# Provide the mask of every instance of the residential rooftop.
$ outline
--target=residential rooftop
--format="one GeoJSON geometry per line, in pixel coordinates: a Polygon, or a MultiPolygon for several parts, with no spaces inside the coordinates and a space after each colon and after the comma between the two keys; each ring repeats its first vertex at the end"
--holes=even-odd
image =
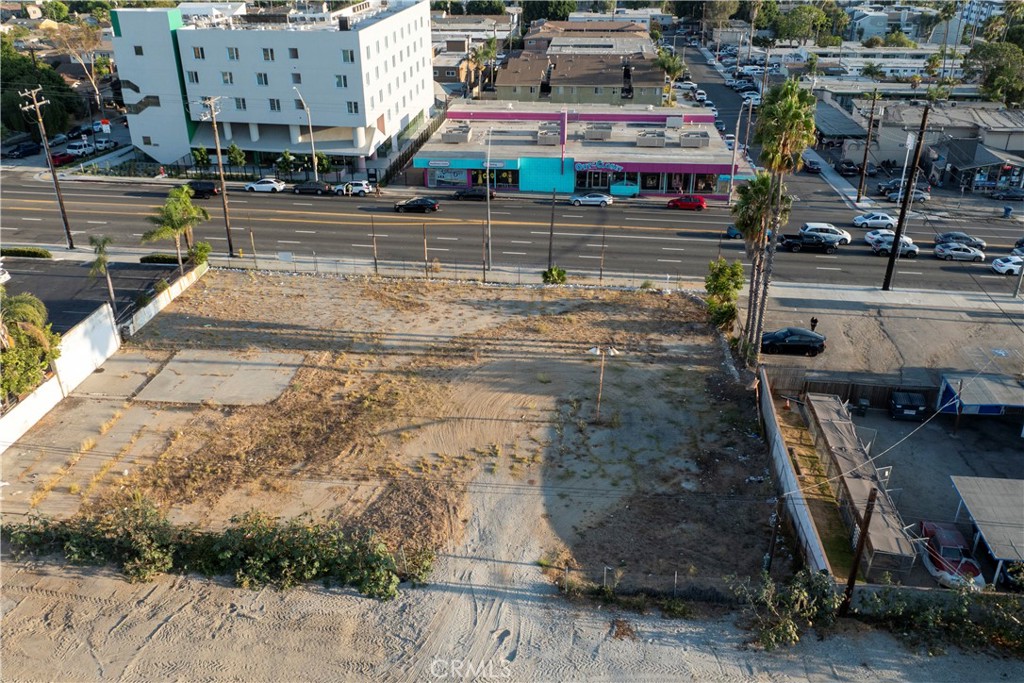
{"type": "Polygon", "coordinates": [[[498,85],[503,86],[533,86],[539,84],[549,66],[553,66],[550,82],[553,88],[562,85],[581,85],[599,87],[617,87],[623,84],[623,68],[628,65],[632,68],[631,79],[634,87],[660,86],[664,84],[664,74],[652,61],[654,55],[643,53],[628,55],[558,54],[550,55],[524,52],[508,60],[506,66],[498,72],[498,85]]]}

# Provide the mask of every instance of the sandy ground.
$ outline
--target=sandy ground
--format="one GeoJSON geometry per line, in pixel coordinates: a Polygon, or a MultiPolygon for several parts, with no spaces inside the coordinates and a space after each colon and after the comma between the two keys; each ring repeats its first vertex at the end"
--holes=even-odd
{"type": "Polygon", "coordinates": [[[57,408],[5,462],[4,476],[38,499],[38,507],[70,515],[80,503],[103,504],[105,491],[138,486],[163,503],[174,519],[212,527],[252,507],[285,517],[305,513],[375,524],[394,547],[427,542],[442,551],[429,585],[383,605],[344,591],[305,588],[285,593],[234,589],[225,582],[167,576],[147,585],[129,585],[108,571],[4,561],[2,661],[4,680],[408,680],[455,679],[568,680],[951,680],[1020,678],[1014,664],[961,654],[934,659],[907,651],[891,638],[850,625],[842,637],[819,642],[812,637],[791,650],[768,655],[744,646],[749,636],[727,620],[675,621],[568,604],[536,564],[541,557],[568,556],[590,580],[602,581],[605,566],[620,585],[669,589],[677,571],[685,584],[722,587],[721,575],[754,573],[767,543],[771,496],[762,444],[751,436],[752,405],[695,305],[681,293],[591,293],[585,291],[401,285],[219,273],[207,277],[157,319],[113,361],[120,372],[57,408]],[[266,352],[303,354],[304,362],[281,395],[265,405],[225,406],[196,394],[193,406],[141,399],[139,391],[172,364],[181,349],[226,351],[254,363],[266,352]],[[621,350],[605,364],[601,421],[595,418],[600,361],[584,352],[593,345],[621,350]],[[12,460],[54,484],[42,492],[29,476],[10,477],[12,460]],[[130,423],[116,444],[82,446],[91,429],[103,439],[130,423]],[[635,637],[612,626],[617,617],[631,624],[635,637]],[[64,485],[70,480],[86,482],[76,495],[64,485]],[[431,487],[410,495],[412,483],[431,487]]]}

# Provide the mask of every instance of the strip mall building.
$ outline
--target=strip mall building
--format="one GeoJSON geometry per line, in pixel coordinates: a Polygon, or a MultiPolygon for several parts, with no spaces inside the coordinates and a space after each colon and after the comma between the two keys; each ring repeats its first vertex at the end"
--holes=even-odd
{"type": "MultiPolygon", "coordinates": [[[[471,101],[451,105],[446,121],[414,157],[413,168],[422,169],[424,186],[436,189],[453,189],[485,184],[485,168],[491,171],[490,185],[500,191],[572,193],[585,190],[600,191],[617,196],[660,195],[695,193],[710,198],[727,198],[733,155],[714,126],[714,115],[700,107],[672,107],[577,105],[567,108],[562,105],[542,103],[471,101]]],[[[749,178],[753,170],[742,155],[736,155],[736,180],[749,178]]]]}

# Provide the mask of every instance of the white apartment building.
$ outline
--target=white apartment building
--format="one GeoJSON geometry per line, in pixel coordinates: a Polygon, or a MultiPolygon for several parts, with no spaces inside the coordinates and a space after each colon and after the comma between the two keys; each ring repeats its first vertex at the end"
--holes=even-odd
{"type": "Polygon", "coordinates": [[[350,159],[360,171],[381,146],[397,140],[399,133],[421,114],[428,115],[434,101],[428,0],[370,0],[329,12],[325,3],[303,3],[291,8],[261,12],[238,7],[239,3],[186,3],[178,7],[113,10],[114,45],[133,144],[161,163],[171,163],[187,156],[192,148],[214,148],[214,136],[206,100],[215,97],[222,149],[235,144],[272,162],[284,149],[299,155],[311,153],[310,119],[315,152],[350,159]]]}
{"type": "Polygon", "coordinates": [[[972,25],[983,25],[990,17],[1001,15],[1005,12],[1005,0],[967,0],[961,12],[965,24],[972,25]]]}

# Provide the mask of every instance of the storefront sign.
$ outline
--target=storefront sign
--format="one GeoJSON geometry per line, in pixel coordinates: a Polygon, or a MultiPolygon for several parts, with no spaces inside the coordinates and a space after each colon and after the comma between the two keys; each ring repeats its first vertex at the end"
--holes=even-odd
{"type": "Polygon", "coordinates": [[[444,160],[431,160],[427,162],[429,167],[440,167],[445,168],[449,166],[451,162],[444,160]]]}
{"type": "Polygon", "coordinates": [[[598,161],[596,162],[580,162],[575,164],[574,167],[576,171],[594,171],[617,172],[621,172],[624,170],[624,166],[608,162],[598,161]]]}
{"type": "Polygon", "coordinates": [[[500,168],[504,168],[506,162],[502,161],[491,161],[485,163],[483,167],[490,169],[500,168]]]}

